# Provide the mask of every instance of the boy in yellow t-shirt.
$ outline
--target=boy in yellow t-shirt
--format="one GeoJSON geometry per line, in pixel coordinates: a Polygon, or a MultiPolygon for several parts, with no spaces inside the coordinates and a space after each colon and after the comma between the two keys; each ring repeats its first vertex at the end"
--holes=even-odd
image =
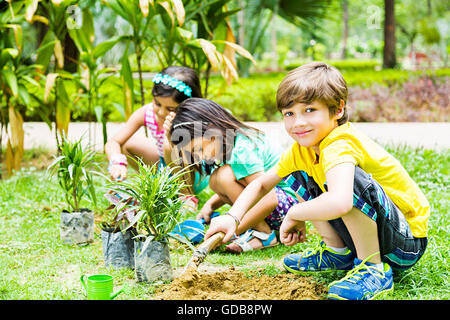
{"type": "Polygon", "coordinates": [[[280,241],[289,247],[306,239],[305,221],[311,221],[323,240],[320,245],[298,254],[287,255],[283,262],[287,271],[300,274],[336,270],[350,270],[344,278],[330,284],[328,299],[371,299],[376,296],[393,290],[393,271],[411,268],[424,253],[427,243],[427,223],[430,212],[430,206],[424,195],[399,162],[380,146],[357,130],[348,120],[346,105],[348,92],[345,80],[336,68],[321,62],[311,62],[290,72],[282,81],[277,92],[277,105],[283,115],[285,128],[295,142],[282,156],[277,165],[247,186],[227,214],[213,220],[204,239],[219,231],[225,232],[224,242],[229,241],[241,219],[251,207],[278,183],[283,180],[296,192],[299,203],[291,207],[280,226],[280,241]]]}

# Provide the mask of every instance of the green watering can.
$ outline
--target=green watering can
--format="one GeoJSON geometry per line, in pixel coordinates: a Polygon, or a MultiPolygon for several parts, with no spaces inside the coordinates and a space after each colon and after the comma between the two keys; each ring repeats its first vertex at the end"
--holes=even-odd
{"type": "Polygon", "coordinates": [[[111,300],[115,298],[119,293],[123,292],[123,288],[117,292],[113,294],[113,277],[110,275],[90,275],[92,276],[81,275],[80,280],[87,293],[88,300],[111,300]],[[87,278],[87,283],[85,282],[85,278],[87,278]]]}

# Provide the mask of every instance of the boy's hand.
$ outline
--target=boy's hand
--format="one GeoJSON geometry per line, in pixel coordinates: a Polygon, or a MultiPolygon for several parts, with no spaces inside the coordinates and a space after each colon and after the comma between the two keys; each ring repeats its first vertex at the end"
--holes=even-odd
{"type": "Polygon", "coordinates": [[[225,235],[222,241],[222,243],[226,243],[231,240],[231,239],[235,233],[236,229],[236,221],[231,216],[227,215],[221,215],[211,220],[211,224],[210,227],[205,234],[204,238],[205,240],[209,238],[211,236],[221,231],[225,233],[225,235]]]}
{"type": "Polygon", "coordinates": [[[288,246],[292,246],[298,243],[306,241],[306,225],[304,221],[298,221],[291,219],[288,213],[285,217],[280,227],[280,240],[284,245],[288,246]]]}

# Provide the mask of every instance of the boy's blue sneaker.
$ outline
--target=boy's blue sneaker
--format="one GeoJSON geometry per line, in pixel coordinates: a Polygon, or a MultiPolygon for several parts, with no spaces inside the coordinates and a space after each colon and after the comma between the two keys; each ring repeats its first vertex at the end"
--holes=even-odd
{"type": "Polygon", "coordinates": [[[370,300],[382,294],[390,293],[393,289],[393,277],[392,268],[386,263],[383,264],[384,270],[382,271],[373,264],[355,258],[354,263],[355,267],[342,279],[331,283],[329,289],[327,298],[335,300],[370,300]]]}
{"type": "Polygon", "coordinates": [[[292,254],[285,257],[283,263],[285,269],[291,273],[300,274],[315,272],[322,272],[338,270],[349,270],[353,267],[354,255],[349,248],[345,253],[338,253],[327,247],[323,241],[321,241],[319,246],[306,250],[300,254],[292,254]]]}

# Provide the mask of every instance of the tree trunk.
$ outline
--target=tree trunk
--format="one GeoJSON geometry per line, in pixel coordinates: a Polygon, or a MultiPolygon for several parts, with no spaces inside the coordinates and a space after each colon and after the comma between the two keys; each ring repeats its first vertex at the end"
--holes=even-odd
{"type": "Polygon", "coordinates": [[[342,42],[341,59],[346,59],[347,55],[347,49],[348,29],[348,0],[342,0],[343,20],[343,27],[342,42]]]}
{"type": "Polygon", "coordinates": [[[241,7],[243,9],[237,13],[239,29],[238,27],[238,44],[243,47],[245,47],[245,6],[243,1],[241,0],[239,2],[239,7],[241,7]]]}
{"type": "Polygon", "coordinates": [[[395,9],[394,11],[395,4],[395,0],[385,0],[385,10],[384,33],[384,37],[383,60],[383,68],[394,68],[396,65],[396,56],[395,49],[396,45],[395,28],[395,9]]]}
{"type": "Polygon", "coordinates": [[[74,42],[67,32],[66,35],[64,39],[64,59],[65,63],[64,66],[64,70],[69,72],[72,73],[76,73],[78,68],[79,52],[74,42]]]}
{"type": "Polygon", "coordinates": [[[142,52],[140,43],[135,43],[135,47],[137,63],[139,78],[140,90],[141,102],[141,106],[144,106],[145,104],[145,94],[143,82],[142,68],[141,64],[142,56],[142,52]]]}

